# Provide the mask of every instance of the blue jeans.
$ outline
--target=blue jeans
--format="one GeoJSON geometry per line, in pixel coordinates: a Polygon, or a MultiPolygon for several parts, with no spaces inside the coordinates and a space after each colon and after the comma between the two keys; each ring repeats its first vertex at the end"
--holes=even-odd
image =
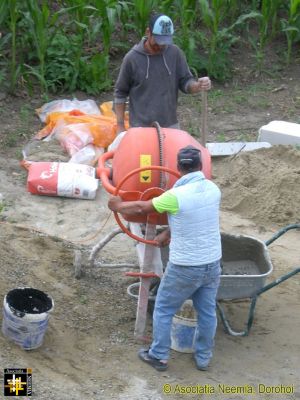
{"type": "Polygon", "coordinates": [[[170,335],[173,316],[180,308],[186,299],[192,299],[194,307],[197,312],[197,334],[195,344],[195,352],[194,356],[198,364],[207,366],[212,356],[212,352],[214,345],[214,338],[216,331],[217,324],[216,307],[216,297],[220,279],[221,268],[220,267],[220,261],[216,262],[199,266],[182,266],[173,264],[169,262],[159,287],[156,299],[153,317],[153,340],[149,352],[151,356],[161,360],[168,360],[169,356],[171,341],[170,335]]]}

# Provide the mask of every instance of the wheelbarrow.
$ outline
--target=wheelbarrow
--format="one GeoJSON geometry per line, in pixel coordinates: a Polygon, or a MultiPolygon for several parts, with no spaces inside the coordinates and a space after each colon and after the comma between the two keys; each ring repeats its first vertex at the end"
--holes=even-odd
{"type": "Polygon", "coordinates": [[[290,224],[277,231],[270,239],[264,242],[251,237],[241,236],[222,235],[222,244],[223,250],[221,282],[217,296],[217,309],[226,332],[234,336],[248,336],[253,323],[255,307],[259,296],[285,281],[300,272],[300,266],[294,269],[288,273],[281,276],[270,283],[265,285],[266,280],[273,270],[272,264],[268,252],[267,247],[288,231],[292,229],[300,229],[300,224],[290,224]],[[250,303],[247,322],[245,330],[237,332],[231,326],[221,305],[221,300],[247,299],[246,298],[250,299],[250,303]]]}
{"type": "MultiPolygon", "coordinates": [[[[300,229],[300,224],[291,224],[281,229],[265,242],[251,236],[239,235],[234,235],[223,233],[221,234],[222,246],[222,260],[221,264],[222,270],[219,289],[217,295],[217,309],[226,332],[234,336],[248,336],[253,323],[255,306],[259,296],[293,276],[300,272],[300,267],[296,268],[290,272],[278,278],[274,281],[266,285],[265,283],[268,277],[273,271],[273,267],[268,250],[268,246],[288,231],[292,229],[300,229]],[[232,328],[221,305],[222,300],[233,301],[238,299],[250,299],[250,303],[247,322],[245,330],[238,332],[232,328]]],[[[149,303],[149,312],[153,311],[156,293],[159,285],[159,281],[152,288],[150,292],[149,303]]],[[[134,283],[128,287],[127,292],[132,298],[137,298],[136,290],[138,289],[139,283],[134,283]]],[[[164,266],[168,258],[168,248],[164,248],[164,266]]]]}

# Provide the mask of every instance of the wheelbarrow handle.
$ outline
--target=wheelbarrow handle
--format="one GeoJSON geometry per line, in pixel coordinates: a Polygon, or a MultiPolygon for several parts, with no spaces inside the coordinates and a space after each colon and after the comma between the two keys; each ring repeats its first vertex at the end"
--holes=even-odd
{"type": "Polygon", "coordinates": [[[300,224],[291,224],[282,228],[275,233],[269,240],[265,241],[266,246],[268,246],[284,234],[288,231],[292,229],[300,229],[300,224]]]}

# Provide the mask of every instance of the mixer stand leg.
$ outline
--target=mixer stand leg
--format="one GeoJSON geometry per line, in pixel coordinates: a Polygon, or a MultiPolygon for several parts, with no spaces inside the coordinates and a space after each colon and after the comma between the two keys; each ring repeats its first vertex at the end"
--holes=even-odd
{"type": "MultiPolygon", "coordinates": [[[[145,335],[146,322],[147,318],[147,312],[149,293],[151,282],[153,278],[149,277],[140,276],[140,285],[138,301],[134,336],[137,340],[145,342],[150,340],[145,335]]],[[[140,270],[141,274],[154,273],[158,276],[162,276],[163,271],[163,267],[161,259],[160,249],[152,245],[138,243],[136,247],[140,266],[140,270]]],[[[148,224],[146,226],[145,239],[149,240],[153,240],[156,235],[156,225],[148,224]]],[[[130,223],[130,230],[135,234],[141,236],[142,234],[140,225],[136,223],[130,223]]]]}

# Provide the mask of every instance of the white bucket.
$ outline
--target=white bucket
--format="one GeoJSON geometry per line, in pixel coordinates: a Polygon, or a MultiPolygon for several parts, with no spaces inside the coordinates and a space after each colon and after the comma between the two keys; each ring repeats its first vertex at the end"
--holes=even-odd
{"type": "Polygon", "coordinates": [[[42,291],[36,289],[25,287],[27,288],[19,288],[11,290],[4,298],[3,309],[3,314],[2,331],[4,335],[26,350],[30,350],[38,348],[42,343],[48,325],[49,313],[54,309],[54,303],[52,298],[42,291]]]}
{"type": "Polygon", "coordinates": [[[196,335],[197,320],[195,316],[195,311],[192,306],[192,300],[187,300],[177,314],[174,315],[172,323],[171,332],[171,349],[179,352],[188,353],[193,353],[196,335]],[[193,316],[192,318],[188,318],[184,316],[184,311],[189,308],[192,312],[193,316]]]}

